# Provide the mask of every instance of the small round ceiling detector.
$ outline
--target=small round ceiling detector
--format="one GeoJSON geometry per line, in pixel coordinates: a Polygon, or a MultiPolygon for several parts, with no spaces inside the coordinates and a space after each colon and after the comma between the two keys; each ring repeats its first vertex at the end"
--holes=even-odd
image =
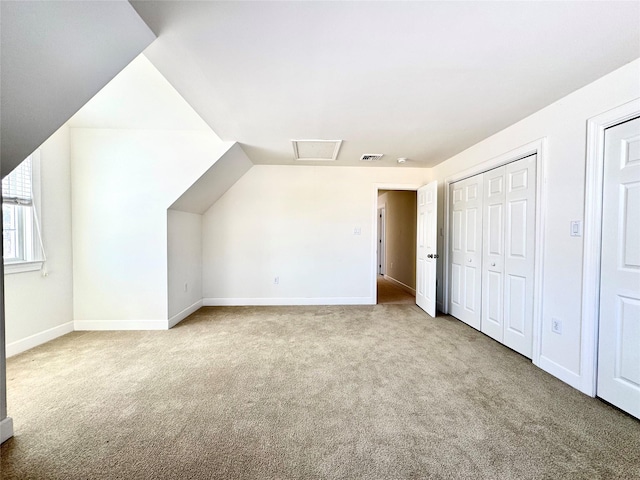
{"type": "Polygon", "coordinates": [[[398,158],[397,161],[398,164],[402,164],[406,163],[408,159],[404,157],[400,157],[402,158],[398,158]]]}

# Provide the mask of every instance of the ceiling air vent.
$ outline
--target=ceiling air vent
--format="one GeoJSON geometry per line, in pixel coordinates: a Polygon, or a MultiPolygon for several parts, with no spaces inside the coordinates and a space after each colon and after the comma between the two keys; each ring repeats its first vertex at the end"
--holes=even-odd
{"type": "Polygon", "coordinates": [[[360,160],[369,162],[374,161],[380,160],[383,156],[385,154],[365,154],[361,156],[360,160]]]}
{"type": "Polygon", "coordinates": [[[342,142],[342,140],[292,140],[295,158],[296,160],[305,161],[335,161],[342,142]]]}

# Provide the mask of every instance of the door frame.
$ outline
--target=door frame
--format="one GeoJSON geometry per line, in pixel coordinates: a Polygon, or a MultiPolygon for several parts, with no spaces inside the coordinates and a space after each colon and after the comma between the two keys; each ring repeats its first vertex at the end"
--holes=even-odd
{"type": "MultiPolygon", "coordinates": [[[[373,197],[371,218],[372,224],[372,232],[377,232],[378,208],[378,194],[379,190],[387,190],[416,191],[424,184],[403,184],[381,183],[374,183],[372,193],[373,197]]],[[[375,305],[377,304],[377,278],[378,274],[377,249],[377,235],[371,235],[372,239],[371,246],[371,270],[370,275],[372,296],[370,300],[370,304],[375,305]]]]}
{"type": "Polygon", "coordinates": [[[386,275],[386,207],[378,207],[379,220],[378,229],[378,264],[377,275],[386,275]]]}
{"type": "Polygon", "coordinates": [[[444,202],[443,203],[444,219],[443,238],[443,293],[442,308],[444,313],[448,313],[449,309],[450,293],[449,251],[450,243],[449,207],[450,197],[450,184],[507,164],[534,154],[537,155],[536,164],[536,193],[535,226],[534,283],[533,316],[533,324],[532,333],[533,337],[532,362],[539,366],[541,353],[542,323],[542,289],[546,201],[545,188],[546,184],[547,138],[544,137],[516,148],[503,154],[446,177],[443,183],[444,202]]]}
{"type": "Polygon", "coordinates": [[[582,288],[582,323],[581,346],[581,384],[579,388],[585,394],[595,397],[597,392],[598,329],[599,325],[601,271],[600,269],[602,241],[601,242],[602,229],[604,166],[604,143],[605,129],[640,116],[640,99],[635,99],[587,120],[587,137],[584,226],[584,242],[582,288]]]}

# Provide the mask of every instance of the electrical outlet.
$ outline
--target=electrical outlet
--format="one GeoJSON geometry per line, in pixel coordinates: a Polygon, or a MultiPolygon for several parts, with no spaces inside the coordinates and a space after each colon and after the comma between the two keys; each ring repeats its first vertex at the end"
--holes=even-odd
{"type": "Polygon", "coordinates": [[[356,235],[361,235],[361,227],[354,227],[354,231],[353,234],[356,235]]]}
{"type": "Polygon", "coordinates": [[[552,326],[552,332],[559,334],[562,334],[562,322],[561,320],[556,318],[552,318],[552,323],[551,328],[552,326]]]}
{"type": "Polygon", "coordinates": [[[279,284],[279,278],[277,275],[274,279],[273,283],[277,285],[279,284]]]}

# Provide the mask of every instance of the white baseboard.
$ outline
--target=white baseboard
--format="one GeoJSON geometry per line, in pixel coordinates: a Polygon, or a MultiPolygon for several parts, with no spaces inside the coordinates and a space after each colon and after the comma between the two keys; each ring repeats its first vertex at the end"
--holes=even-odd
{"type": "Polygon", "coordinates": [[[11,417],[7,417],[0,421],[0,444],[3,443],[14,435],[13,425],[13,421],[11,417]]]}
{"type": "Polygon", "coordinates": [[[168,322],[168,328],[172,328],[181,321],[186,318],[193,313],[203,306],[203,300],[201,299],[196,302],[170,318],[168,322]]]}
{"type": "Polygon", "coordinates": [[[373,305],[377,302],[370,297],[320,297],[316,298],[203,298],[203,306],[283,306],[306,305],[373,305]]]}
{"type": "Polygon", "coordinates": [[[416,294],[416,290],[407,285],[397,280],[396,279],[385,274],[384,279],[389,281],[395,285],[401,288],[407,292],[415,296],[416,294]]]}
{"type": "Polygon", "coordinates": [[[576,389],[582,391],[582,380],[581,376],[574,372],[573,372],[551,360],[541,355],[540,360],[537,366],[548,373],[552,375],[576,389]]]}
{"type": "Polygon", "coordinates": [[[75,331],[107,331],[130,330],[168,330],[168,320],[77,320],[73,322],[75,331]]]}
{"type": "Polygon", "coordinates": [[[71,332],[74,330],[74,322],[68,322],[63,324],[38,333],[17,341],[6,344],[6,356],[7,358],[18,354],[71,332]]]}

